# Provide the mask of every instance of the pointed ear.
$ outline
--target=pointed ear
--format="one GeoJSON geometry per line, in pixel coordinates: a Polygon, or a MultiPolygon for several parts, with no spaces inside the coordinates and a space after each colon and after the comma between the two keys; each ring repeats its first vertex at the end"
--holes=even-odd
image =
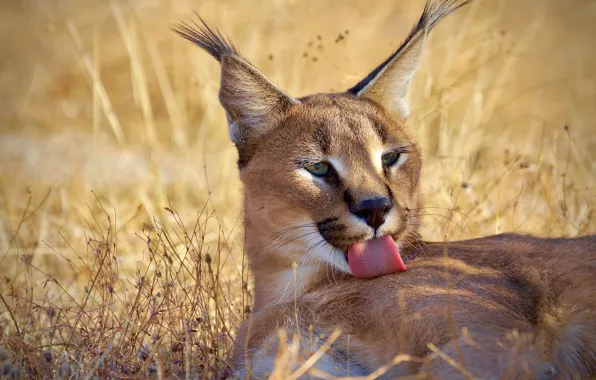
{"type": "Polygon", "coordinates": [[[282,117],[293,104],[297,104],[300,102],[286,94],[256,69],[243,59],[236,55],[223,56],[221,62],[221,83],[219,97],[221,103],[225,110],[228,118],[230,137],[234,143],[238,144],[245,141],[262,135],[275,126],[277,121],[282,117]]]}
{"type": "Polygon", "coordinates": [[[173,28],[178,34],[201,47],[221,63],[221,82],[219,96],[220,101],[226,112],[228,120],[230,138],[238,147],[247,142],[261,136],[275,126],[277,122],[293,104],[301,103],[285,93],[268,79],[239,54],[229,40],[220,33],[210,27],[197,15],[202,25],[181,23],[173,28]]]}
{"type": "Polygon", "coordinates": [[[355,86],[347,91],[357,96],[369,99],[384,107],[387,111],[392,112],[405,120],[409,115],[409,107],[405,99],[406,93],[417,71],[425,39],[428,33],[438,22],[457,9],[468,3],[468,1],[449,0],[435,1],[429,0],[426,4],[423,13],[418,22],[400,47],[388,58],[365,78],[355,86]]]}
{"type": "Polygon", "coordinates": [[[410,112],[409,106],[405,99],[406,94],[418,68],[426,34],[426,30],[422,30],[400,53],[391,57],[381,70],[360,90],[356,92],[357,96],[369,99],[383,106],[387,111],[397,114],[401,118],[405,119],[409,116],[410,112]]]}

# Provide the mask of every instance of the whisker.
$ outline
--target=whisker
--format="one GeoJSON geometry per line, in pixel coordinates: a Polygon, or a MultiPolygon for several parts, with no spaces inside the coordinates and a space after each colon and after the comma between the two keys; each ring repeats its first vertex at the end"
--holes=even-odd
{"type": "MultiPolygon", "coordinates": [[[[311,261],[315,258],[310,251],[311,250],[307,250],[301,257],[297,264],[296,264],[298,269],[302,269],[309,261],[311,261]]],[[[278,304],[282,301],[291,283],[291,281],[289,281],[283,291],[278,301],[278,304]]],[[[294,284],[295,287],[299,286],[299,284],[294,284]]],[[[318,241],[316,244],[321,241],[318,241]]]]}
{"type": "MultiPolygon", "coordinates": [[[[331,268],[332,275],[334,282],[334,284],[338,285],[337,279],[335,275],[335,268],[336,270],[335,263],[336,258],[337,260],[337,255],[333,255],[333,264],[331,268]]],[[[327,246],[331,249],[329,249],[329,253],[327,254],[332,255],[333,253],[333,247],[330,245],[327,246]]]]}
{"type": "Polygon", "coordinates": [[[307,253],[308,253],[314,249],[316,249],[319,245],[324,244],[326,244],[326,240],[323,238],[316,243],[312,245],[311,246],[306,252],[307,253]]]}
{"type": "Polygon", "coordinates": [[[420,214],[420,216],[426,216],[441,217],[445,219],[454,224],[461,229],[464,230],[464,228],[462,225],[451,218],[447,216],[439,214],[420,214]]]}
{"type": "Polygon", "coordinates": [[[308,223],[304,224],[288,227],[280,230],[274,233],[270,236],[270,239],[274,239],[289,232],[303,228],[317,227],[318,226],[314,223],[308,223]]]}
{"type": "MultiPolygon", "coordinates": [[[[444,218],[447,219],[455,224],[459,227],[461,231],[462,231],[466,230],[464,229],[470,230],[470,226],[466,220],[471,218],[469,215],[450,208],[434,207],[420,207],[422,208],[410,209],[407,210],[424,210],[425,208],[432,209],[440,209],[449,210],[449,211],[463,215],[465,218],[462,219],[462,222],[465,226],[465,228],[460,224],[459,224],[449,217],[441,214],[419,214],[416,216],[439,216],[444,218]]],[[[409,215],[413,218],[415,216],[409,215]]]]}
{"type": "MultiPolygon", "coordinates": [[[[278,250],[291,243],[297,240],[313,234],[320,232],[317,230],[315,231],[308,232],[285,241],[281,241],[277,246],[275,245],[276,241],[272,241],[269,245],[263,248],[257,255],[260,255],[267,251],[278,250]]],[[[281,238],[281,237],[277,239],[275,240],[280,240],[281,238]]]]}
{"type": "Polygon", "coordinates": [[[415,242],[419,244],[418,248],[415,246],[410,242],[406,239],[404,240],[414,249],[419,249],[422,254],[425,255],[425,251],[428,247],[428,245],[420,236],[415,230],[409,230],[407,233],[406,238],[410,237],[414,238],[415,242]]]}
{"type": "Polygon", "coordinates": [[[466,218],[470,218],[471,216],[461,211],[446,207],[424,206],[426,207],[414,208],[410,208],[407,210],[413,211],[417,211],[427,209],[437,209],[446,210],[450,212],[457,213],[466,217],[466,218]]]}

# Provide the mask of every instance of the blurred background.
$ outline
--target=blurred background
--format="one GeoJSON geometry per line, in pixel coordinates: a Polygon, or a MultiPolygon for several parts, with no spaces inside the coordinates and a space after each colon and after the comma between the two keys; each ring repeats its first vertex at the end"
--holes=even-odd
{"type": "MultiPolygon", "coordinates": [[[[93,265],[72,265],[93,255],[88,245],[109,229],[117,241],[118,263],[122,275],[143,269],[148,253],[144,229],[196,226],[201,211],[208,210],[209,222],[202,224],[204,244],[225,255],[221,262],[221,280],[231,284],[244,277],[241,198],[234,146],[228,141],[226,120],[217,98],[219,76],[218,63],[202,51],[169,30],[178,20],[193,21],[195,12],[230,37],[243,55],[291,95],[301,96],[317,92],[340,91],[352,86],[396,48],[407,34],[424,8],[424,0],[354,0],[332,1],[296,0],[51,0],[3,0],[0,10],[0,266],[5,285],[29,284],[30,291],[52,297],[52,292],[41,286],[50,277],[74,295],[92,278],[93,265]]],[[[477,0],[441,23],[429,36],[420,70],[408,94],[413,113],[408,123],[421,143],[424,155],[423,189],[426,207],[421,233],[428,240],[458,239],[511,231],[547,236],[574,236],[596,232],[596,44],[596,2],[592,0],[477,0]]]]}
{"type": "MultiPolygon", "coordinates": [[[[399,45],[421,12],[423,1],[334,1],[221,1],[159,0],[129,1],[11,0],[3,2],[0,38],[0,224],[1,266],[7,269],[19,245],[50,267],[61,261],[52,250],[69,244],[84,245],[91,215],[100,208],[97,199],[105,200],[119,221],[120,254],[134,266],[141,252],[135,233],[165,212],[163,207],[174,207],[188,223],[210,197],[222,227],[230,232],[241,214],[241,190],[235,162],[237,154],[228,139],[224,114],[217,100],[219,74],[217,63],[198,48],[176,36],[169,28],[179,20],[193,20],[195,11],[230,37],[251,62],[293,96],[348,89],[399,45]]],[[[446,20],[431,34],[420,71],[408,96],[414,111],[409,123],[422,143],[426,163],[423,184],[427,206],[437,207],[426,219],[422,233],[428,238],[476,236],[506,231],[528,232],[543,235],[575,235],[594,231],[596,128],[596,49],[596,2],[587,0],[562,1],[520,1],[478,0],[446,20]]]]}

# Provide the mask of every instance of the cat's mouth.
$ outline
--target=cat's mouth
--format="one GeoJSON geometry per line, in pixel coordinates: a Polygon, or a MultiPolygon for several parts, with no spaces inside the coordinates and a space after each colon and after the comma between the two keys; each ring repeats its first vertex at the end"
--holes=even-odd
{"type": "Polygon", "coordinates": [[[393,273],[404,272],[406,268],[397,243],[404,232],[407,226],[395,233],[374,238],[370,238],[370,234],[366,234],[355,236],[346,236],[346,226],[335,218],[330,218],[318,223],[317,224],[318,230],[327,242],[341,252],[342,252],[350,270],[355,277],[364,279],[369,278],[373,278],[393,273]]]}
{"type": "Polygon", "coordinates": [[[391,235],[386,235],[382,237],[371,239],[352,244],[348,247],[346,256],[350,269],[355,277],[360,278],[373,278],[389,274],[406,271],[406,267],[399,251],[399,248],[391,235]]]}

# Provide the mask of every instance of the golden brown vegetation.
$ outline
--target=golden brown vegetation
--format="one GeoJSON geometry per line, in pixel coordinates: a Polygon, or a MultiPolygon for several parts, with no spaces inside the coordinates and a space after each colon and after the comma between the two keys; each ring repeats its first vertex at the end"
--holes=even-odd
{"type": "MultiPolygon", "coordinates": [[[[250,310],[251,289],[242,247],[241,189],[235,164],[236,153],[228,138],[224,115],[217,102],[218,63],[168,30],[173,22],[191,17],[193,9],[228,34],[247,58],[288,92],[297,96],[349,88],[399,44],[423,6],[422,1],[354,0],[338,3],[307,1],[105,1],[10,1],[1,4],[0,64],[0,297],[0,371],[7,376],[91,378],[97,376],[224,377],[230,374],[229,356],[237,325],[250,310]]],[[[595,105],[596,54],[593,43],[595,6],[589,2],[479,0],[438,27],[431,36],[420,72],[409,95],[413,110],[410,122],[423,146],[425,162],[423,188],[428,214],[424,216],[422,231],[427,240],[475,237],[506,231],[527,232],[542,236],[573,236],[596,232],[596,109],[595,105]]]]}

